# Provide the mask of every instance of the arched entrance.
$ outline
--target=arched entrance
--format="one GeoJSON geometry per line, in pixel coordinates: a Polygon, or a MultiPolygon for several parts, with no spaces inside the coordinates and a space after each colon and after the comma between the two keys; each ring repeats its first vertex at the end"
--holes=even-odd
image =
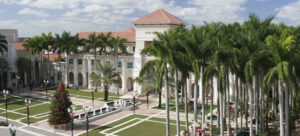
{"type": "Polygon", "coordinates": [[[71,71],[69,74],[69,83],[73,85],[74,83],[74,75],[71,71]]]}
{"type": "Polygon", "coordinates": [[[133,91],[133,80],[130,76],[127,80],[127,87],[128,91],[133,91]]]}
{"type": "Polygon", "coordinates": [[[80,73],[78,73],[78,85],[81,86],[83,85],[83,75],[80,73]]]}
{"type": "Polygon", "coordinates": [[[60,83],[62,80],[62,72],[60,71],[58,71],[57,78],[60,83]]]}
{"type": "Polygon", "coordinates": [[[119,75],[118,80],[118,88],[122,88],[122,79],[119,75]]]}

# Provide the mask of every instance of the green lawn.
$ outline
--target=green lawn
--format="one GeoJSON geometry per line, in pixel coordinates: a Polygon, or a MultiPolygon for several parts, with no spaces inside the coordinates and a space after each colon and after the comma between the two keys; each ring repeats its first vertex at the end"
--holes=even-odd
{"type": "MultiPolygon", "coordinates": [[[[130,120],[135,118],[139,118],[143,119],[147,117],[148,116],[142,115],[141,115],[135,114],[137,115],[133,115],[122,119],[109,124],[93,130],[89,131],[89,136],[106,136],[104,135],[99,133],[99,132],[109,128],[111,128],[122,123],[130,120]]],[[[79,136],[86,136],[86,133],[82,134],[79,136]]]]}
{"type": "MultiPolygon", "coordinates": [[[[176,112],[175,104],[174,100],[171,100],[169,106],[171,109],[169,110],[176,112]],[[172,107],[174,108],[171,108],[172,107]]],[[[184,105],[185,107],[184,103],[179,102],[179,111],[183,113],[185,112],[185,108],[184,105]]],[[[205,115],[209,113],[210,113],[210,104],[207,104],[205,107],[205,115]]],[[[165,110],[165,104],[162,104],[160,109],[159,107],[158,109],[158,106],[155,106],[151,108],[153,109],[165,110]]],[[[200,104],[199,103],[198,110],[199,111],[202,109],[202,105],[200,104]]],[[[189,109],[189,113],[194,113],[194,112],[189,106],[188,111],[189,109]]],[[[213,105],[213,110],[217,108],[217,106],[215,105],[213,105]]],[[[199,113],[200,115],[200,112],[198,112],[199,113]]]]}
{"type": "MultiPolygon", "coordinates": [[[[39,121],[41,121],[49,118],[47,117],[49,116],[45,116],[45,117],[38,118],[32,117],[30,117],[29,122],[31,123],[35,123],[39,121]]],[[[27,123],[27,118],[25,118],[20,120],[22,121],[20,122],[27,123]]]]}
{"type": "MultiPolygon", "coordinates": [[[[148,120],[149,121],[144,121],[140,123],[116,133],[116,135],[137,136],[164,136],[165,134],[165,119],[163,118],[159,118],[153,117],[148,120]]],[[[104,134],[98,132],[106,131],[104,130],[109,129],[104,133],[112,133],[123,128],[133,124],[139,121],[148,117],[149,116],[135,114],[137,115],[132,115],[114,122],[96,129],[92,130],[89,131],[89,135],[92,136],[104,136],[104,134]],[[124,123],[124,122],[128,122],[120,126],[110,129],[111,128],[117,125],[124,123]],[[134,119],[136,120],[131,120],[134,119]]],[[[171,135],[175,135],[176,133],[176,124],[175,126],[176,121],[174,120],[170,120],[170,127],[171,135]]],[[[184,128],[185,122],[181,120],[181,129],[183,130],[185,127],[184,128]]],[[[87,134],[86,133],[80,135],[80,136],[84,136],[87,134]]]]}
{"type": "MultiPolygon", "coordinates": [[[[20,108],[25,108],[26,110],[26,105],[24,101],[25,100],[19,100],[21,101],[16,101],[12,103],[8,103],[8,110],[14,110],[20,108]]],[[[42,103],[42,102],[34,100],[31,100],[31,102],[30,106],[42,103]]],[[[5,103],[3,104],[2,105],[1,103],[0,108],[5,109],[5,103]]]]}
{"type": "MultiPolygon", "coordinates": [[[[65,89],[68,91],[70,96],[73,97],[85,99],[90,100],[92,99],[92,95],[91,92],[84,91],[70,88],[65,89]]],[[[94,95],[94,99],[96,100],[100,98],[100,101],[104,101],[104,92],[95,92],[94,95]]],[[[122,95],[118,95],[111,93],[109,93],[109,100],[113,100],[120,99],[118,98],[122,95]]],[[[49,90],[48,93],[52,93],[52,94],[56,91],[54,90],[49,90]]]]}
{"type": "MultiPolygon", "coordinates": [[[[50,108],[50,104],[48,103],[47,103],[33,107],[30,107],[30,115],[34,115],[46,112],[49,112],[50,108]]],[[[19,110],[15,111],[18,112],[22,113],[27,114],[27,109],[26,108],[24,109],[19,110]]]]}
{"type": "MultiPolygon", "coordinates": [[[[27,117],[25,115],[17,114],[16,113],[8,112],[7,115],[8,113],[8,118],[15,120],[18,119],[25,117],[27,117]]],[[[5,117],[6,117],[6,112],[2,112],[0,115],[0,116],[5,117]]]]}

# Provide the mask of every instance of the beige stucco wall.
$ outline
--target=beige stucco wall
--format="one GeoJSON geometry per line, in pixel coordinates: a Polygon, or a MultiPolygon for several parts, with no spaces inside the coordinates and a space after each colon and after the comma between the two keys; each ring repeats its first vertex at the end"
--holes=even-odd
{"type": "Polygon", "coordinates": [[[0,29],[0,33],[5,36],[7,41],[10,42],[17,42],[18,38],[18,30],[16,29],[0,29]]]}

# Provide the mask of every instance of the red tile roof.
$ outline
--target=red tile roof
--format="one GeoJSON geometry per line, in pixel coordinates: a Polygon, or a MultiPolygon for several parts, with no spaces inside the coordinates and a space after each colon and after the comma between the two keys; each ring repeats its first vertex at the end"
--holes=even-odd
{"type": "MultiPolygon", "coordinates": [[[[49,54],[49,57],[50,61],[54,61],[55,59],[59,57],[59,54],[49,54]]],[[[48,54],[43,54],[43,59],[44,61],[48,61],[48,54]]],[[[64,54],[60,54],[62,55],[60,56],[64,58],[65,57],[64,54]]]]}
{"type": "MultiPolygon", "coordinates": [[[[28,50],[22,46],[24,43],[25,42],[11,42],[11,43],[16,49],[17,50],[28,50]]],[[[29,48],[29,50],[30,50],[30,49],[29,48]]]]}
{"type": "Polygon", "coordinates": [[[185,22],[173,15],[162,9],[158,9],[160,10],[157,10],[143,17],[132,22],[134,24],[176,24],[180,25],[179,24],[187,25],[189,24],[185,22]]]}
{"type": "MultiPolygon", "coordinates": [[[[118,37],[126,39],[129,42],[135,42],[136,36],[136,31],[134,29],[130,28],[127,29],[122,32],[111,32],[112,36],[114,37],[118,37]]],[[[79,38],[88,39],[89,35],[95,32],[80,32],[79,34],[79,38]]],[[[96,35],[102,34],[100,33],[106,34],[110,32],[96,32],[95,31],[96,35]]]]}

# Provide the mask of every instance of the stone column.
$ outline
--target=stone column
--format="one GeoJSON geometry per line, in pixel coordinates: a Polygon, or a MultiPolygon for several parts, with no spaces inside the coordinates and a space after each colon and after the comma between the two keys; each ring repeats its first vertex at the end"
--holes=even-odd
{"type": "Polygon", "coordinates": [[[36,81],[35,78],[35,71],[36,73],[35,66],[35,60],[33,54],[31,58],[32,65],[31,78],[31,82],[35,82],[36,81]]]}
{"type": "Polygon", "coordinates": [[[54,84],[57,85],[58,83],[58,76],[57,69],[58,71],[58,66],[54,66],[54,84]]]}
{"type": "Polygon", "coordinates": [[[122,82],[122,91],[123,93],[127,92],[127,83],[126,68],[126,64],[127,66],[125,59],[122,59],[121,63],[122,61],[122,72],[121,76],[122,82]]]}
{"type": "Polygon", "coordinates": [[[78,87],[78,61],[77,57],[74,57],[73,61],[74,60],[73,64],[74,74],[74,86],[77,87],[78,87]]]}
{"type": "Polygon", "coordinates": [[[90,76],[92,73],[92,67],[91,63],[92,65],[92,60],[90,59],[88,59],[88,78],[89,76],[88,83],[88,89],[92,89],[91,83],[90,76]]]}
{"type": "Polygon", "coordinates": [[[87,86],[87,82],[86,77],[87,79],[86,74],[87,71],[86,66],[86,62],[87,64],[86,59],[82,59],[82,68],[83,82],[83,87],[86,88],[87,86]]]}

